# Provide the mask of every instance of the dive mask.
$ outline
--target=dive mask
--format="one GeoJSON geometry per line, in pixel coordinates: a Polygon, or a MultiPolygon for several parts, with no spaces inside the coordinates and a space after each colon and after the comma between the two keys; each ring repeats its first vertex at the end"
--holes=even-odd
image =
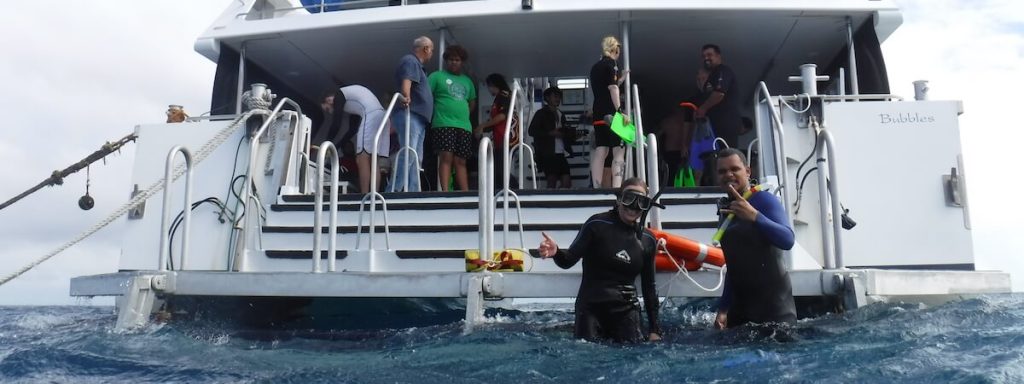
{"type": "Polygon", "coordinates": [[[651,209],[652,199],[645,194],[635,191],[624,191],[619,198],[619,204],[635,210],[646,211],[651,209]]]}

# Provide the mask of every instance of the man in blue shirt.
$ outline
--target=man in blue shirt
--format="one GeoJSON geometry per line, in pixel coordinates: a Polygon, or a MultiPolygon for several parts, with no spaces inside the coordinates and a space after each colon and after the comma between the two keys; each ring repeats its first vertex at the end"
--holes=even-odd
{"type": "Polygon", "coordinates": [[[728,268],[716,318],[714,324],[719,329],[735,327],[748,323],[793,323],[797,320],[790,278],[784,262],[782,251],[793,248],[795,240],[794,232],[789,225],[782,205],[774,195],[766,191],[753,192],[746,200],[742,197],[750,188],[750,169],[746,164],[743,153],[734,148],[719,151],[717,165],[719,185],[730,195],[725,202],[720,202],[722,218],[730,214],[736,215],[722,237],[721,243],[728,268]]]}
{"type": "MultiPolygon", "coordinates": [[[[402,96],[399,107],[392,112],[392,122],[398,135],[400,146],[414,148],[421,164],[423,159],[423,145],[426,128],[433,114],[433,98],[423,65],[433,57],[434,45],[428,37],[422,36],[415,39],[413,43],[413,52],[402,57],[396,71],[396,81],[397,87],[402,96]],[[409,139],[407,143],[406,134],[407,123],[409,139]],[[408,122],[406,119],[407,111],[409,116],[408,122]]],[[[395,159],[394,168],[396,175],[396,182],[388,187],[389,192],[408,190],[409,191],[420,191],[420,183],[418,172],[414,172],[416,164],[408,150],[401,150],[400,155],[395,159]]]]}

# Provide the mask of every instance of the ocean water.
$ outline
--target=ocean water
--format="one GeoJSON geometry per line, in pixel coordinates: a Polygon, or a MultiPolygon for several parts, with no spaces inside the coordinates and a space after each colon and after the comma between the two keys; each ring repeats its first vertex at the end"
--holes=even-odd
{"type": "Polygon", "coordinates": [[[795,341],[779,342],[747,327],[721,332],[708,329],[712,317],[709,300],[683,305],[668,302],[663,309],[664,342],[624,346],[580,341],[571,337],[572,314],[565,308],[537,305],[492,313],[487,323],[471,334],[463,334],[461,321],[432,326],[373,330],[253,332],[229,329],[202,323],[152,325],[133,333],[112,332],[115,316],[113,307],[74,306],[54,307],[0,307],[0,382],[162,382],[511,383],[580,382],[597,383],[700,382],[827,382],[1024,383],[1024,294],[979,297],[932,307],[905,303],[880,303],[844,313],[801,320],[794,330],[795,341]]]}

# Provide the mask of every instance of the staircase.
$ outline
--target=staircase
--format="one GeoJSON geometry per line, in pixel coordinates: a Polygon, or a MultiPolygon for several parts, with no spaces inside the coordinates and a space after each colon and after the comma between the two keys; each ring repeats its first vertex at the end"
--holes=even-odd
{"type": "MultiPolygon", "coordinates": [[[[423,192],[419,193],[386,193],[390,234],[390,248],[385,238],[384,216],[381,203],[377,205],[375,249],[394,249],[394,254],[380,255],[376,265],[381,272],[461,272],[465,270],[464,250],[479,248],[479,204],[476,192],[423,192]]],[[[522,207],[522,244],[520,237],[515,203],[510,201],[508,214],[509,230],[507,237],[503,236],[503,206],[500,195],[496,199],[494,248],[535,248],[540,241],[543,230],[565,248],[571,244],[583,222],[592,215],[610,209],[614,203],[613,190],[518,190],[522,207]]],[[[269,209],[260,240],[264,255],[251,258],[252,271],[310,271],[313,242],[313,195],[283,195],[269,209]]],[[[717,226],[716,200],[723,195],[716,188],[672,188],[665,191],[659,200],[668,207],[661,213],[662,228],[670,232],[704,242],[709,241],[717,226]]],[[[353,257],[367,257],[352,251],[368,248],[369,239],[366,226],[369,220],[368,205],[364,208],[362,235],[357,237],[361,194],[339,195],[337,270],[342,272],[353,257]]],[[[534,257],[525,262],[526,271],[549,272],[563,271],[551,262],[534,257]]],[[[323,230],[321,258],[327,258],[327,227],[323,230]]],[[[321,207],[325,218],[329,210],[329,202],[321,207]]]]}

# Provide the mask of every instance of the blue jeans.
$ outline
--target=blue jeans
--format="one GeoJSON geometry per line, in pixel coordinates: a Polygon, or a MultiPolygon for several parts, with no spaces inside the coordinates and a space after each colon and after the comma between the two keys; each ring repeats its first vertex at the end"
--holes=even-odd
{"type": "MultiPolygon", "coordinates": [[[[427,126],[427,119],[415,113],[411,113],[409,140],[411,144],[406,143],[406,109],[396,109],[392,116],[392,121],[398,135],[398,140],[402,148],[409,146],[416,150],[420,164],[422,165],[425,134],[427,126]]],[[[416,164],[408,151],[400,150],[399,155],[395,158],[394,169],[396,178],[394,183],[387,188],[387,192],[403,191],[408,182],[408,192],[420,192],[420,182],[418,174],[415,170],[416,164]]]]}

